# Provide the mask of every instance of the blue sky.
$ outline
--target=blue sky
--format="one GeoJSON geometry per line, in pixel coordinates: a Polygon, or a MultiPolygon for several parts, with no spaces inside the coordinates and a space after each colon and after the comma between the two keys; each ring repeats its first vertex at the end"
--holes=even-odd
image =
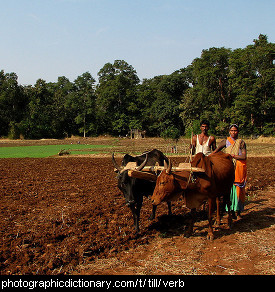
{"type": "Polygon", "coordinates": [[[275,42],[275,0],[232,0],[228,1],[220,0],[168,0],[0,0],[0,69],[8,73],[13,72],[17,73],[19,84],[34,84],[39,77],[49,82],[56,82],[59,76],[65,76],[73,81],[83,73],[89,71],[96,80],[99,70],[108,62],[112,63],[117,59],[121,59],[133,66],[141,80],[164,74],[170,74],[176,70],[188,66],[195,58],[200,56],[202,50],[212,47],[241,48],[253,43],[253,39],[257,38],[260,33],[267,35],[270,42],[275,42]]]}

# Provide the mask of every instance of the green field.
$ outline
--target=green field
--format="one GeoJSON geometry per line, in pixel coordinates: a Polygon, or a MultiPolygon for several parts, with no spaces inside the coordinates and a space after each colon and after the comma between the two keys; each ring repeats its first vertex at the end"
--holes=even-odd
{"type": "Polygon", "coordinates": [[[109,145],[73,145],[69,144],[67,145],[50,145],[30,146],[26,146],[4,147],[0,147],[0,158],[23,158],[27,157],[32,158],[40,158],[53,156],[58,154],[62,149],[69,150],[71,155],[84,154],[91,154],[102,153],[102,149],[112,147],[109,145]]]}

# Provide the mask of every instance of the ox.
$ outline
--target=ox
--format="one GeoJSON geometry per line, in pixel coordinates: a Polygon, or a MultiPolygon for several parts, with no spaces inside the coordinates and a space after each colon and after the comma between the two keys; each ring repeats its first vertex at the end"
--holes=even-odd
{"type": "MultiPolygon", "coordinates": [[[[164,166],[164,161],[168,164],[168,158],[160,151],[156,149],[150,151],[134,157],[128,154],[125,155],[122,160],[121,166],[118,165],[114,157],[114,153],[112,156],[112,160],[115,167],[115,173],[117,171],[118,187],[124,195],[127,204],[130,208],[132,212],[134,221],[134,225],[137,233],[139,232],[139,225],[140,211],[143,201],[143,196],[152,196],[156,183],[154,178],[152,181],[138,178],[130,177],[128,174],[129,169],[125,169],[125,166],[130,162],[135,162],[138,167],[136,170],[138,171],[142,170],[145,165],[149,166],[153,166],[158,163],[160,166],[164,166]]],[[[151,220],[155,218],[156,206],[153,206],[152,213],[149,219],[151,220]]],[[[167,202],[169,214],[172,214],[171,209],[171,203],[167,202]]]]}
{"type": "MultiPolygon", "coordinates": [[[[157,205],[163,201],[170,201],[175,199],[181,195],[183,195],[186,205],[191,211],[191,221],[184,235],[188,237],[192,234],[194,222],[196,218],[196,209],[200,207],[207,200],[209,205],[208,217],[209,225],[207,239],[213,240],[214,237],[212,225],[212,215],[215,199],[217,202],[217,222],[219,225],[219,205],[218,200],[220,196],[223,196],[223,201],[227,206],[230,211],[230,192],[234,179],[234,167],[231,156],[222,152],[219,152],[209,156],[205,156],[201,153],[196,154],[191,164],[192,167],[201,167],[205,172],[180,171],[175,173],[171,172],[171,161],[157,178],[156,186],[152,198],[152,204],[157,205]]],[[[228,211],[228,225],[230,229],[232,223],[231,212],[228,211]]]]}

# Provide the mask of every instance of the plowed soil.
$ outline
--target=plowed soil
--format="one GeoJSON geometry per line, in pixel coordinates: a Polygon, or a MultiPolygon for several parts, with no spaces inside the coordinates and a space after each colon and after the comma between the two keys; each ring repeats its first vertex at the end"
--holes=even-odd
{"type": "MultiPolygon", "coordinates": [[[[0,229],[1,233],[0,258],[0,274],[7,274],[275,274],[274,229],[275,218],[274,213],[274,157],[252,157],[248,159],[249,178],[247,188],[247,202],[242,220],[235,221],[231,230],[228,229],[224,218],[220,229],[215,231],[215,238],[213,242],[206,241],[207,221],[201,211],[192,237],[186,239],[183,234],[185,229],[188,210],[184,208],[181,200],[172,203],[173,216],[167,216],[167,207],[164,203],[158,207],[156,219],[152,221],[148,220],[151,210],[150,200],[145,198],[141,213],[141,232],[137,238],[134,233],[132,216],[117,186],[111,158],[69,157],[68,158],[18,159],[0,159],[0,229]]],[[[178,164],[183,158],[173,157],[171,162],[178,164]]]]}

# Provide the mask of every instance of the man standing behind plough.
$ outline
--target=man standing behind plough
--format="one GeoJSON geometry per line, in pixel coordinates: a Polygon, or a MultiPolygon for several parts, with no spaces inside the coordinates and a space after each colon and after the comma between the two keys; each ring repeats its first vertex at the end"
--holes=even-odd
{"type": "Polygon", "coordinates": [[[216,140],[214,136],[212,136],[208,135],[208,132],[210,125],[209,121],[205,120],[202,120],[200,124],[201,134],[195,135],[192,138],[192,142],[191,146],[192,154],[196,154],[201,152],[206,156],[208,156],[212,151],[216,149],[216,140]]]}
{"type": "Polygon", "coordinates": [[[229,132],[230,136],[219,144],[216,150],[211,154],[213,154],[225,148],[225,152],[231,155],[233,159],[233,162],[235,166],[235,180],[231,190],[230,201],[231,199],[231,207],[233,218],[241,219],[240,213],[244,210],[245,194],[245,188],[247,177],[247,171],[246,160],[247,156],[246,145],[242,139],[238,139],[239,128],[236,124],[232,124],[229,128],[229,132]]]}

